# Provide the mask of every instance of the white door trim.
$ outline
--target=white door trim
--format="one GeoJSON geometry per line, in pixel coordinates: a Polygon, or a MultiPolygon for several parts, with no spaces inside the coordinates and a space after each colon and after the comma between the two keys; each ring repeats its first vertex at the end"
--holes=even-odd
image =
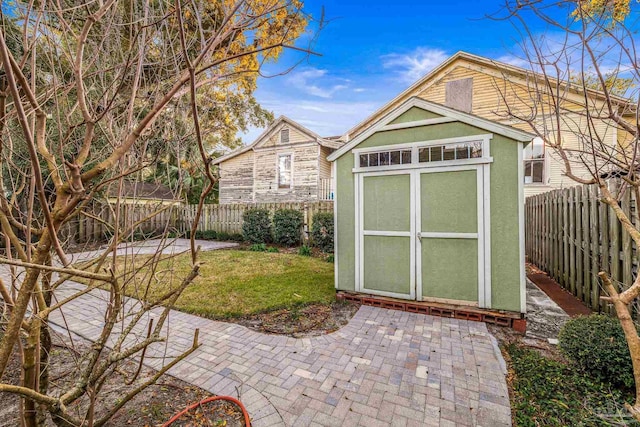
{"type": "MultiPolygon", "coordinates": [[[[490,196],[488,175],[489,165],[461,165],[456,167],[428,168],[415,170],[414,179],[416,183],[413,197],[417,200],[421,199],[420,175],[427,173],[433,173],[457,171],[476,170],[477,192],[477,233],[427,232],[423,232],[421,222],[422,215],[420,203],[416,203],[417,230],[421,238],[443,238],[478,239],[478,306],[482,308],[491,308],[490,248],[488,224],[490,218],[489,214],[490,210],[489,202],[490,196]]],[[[422,266],[422,239],[416,239],[416,292],[418,300],[423,300],[422,266]]]]}
{"type": "Polygon", "coordinates": [[[356,226],[356,268],[355,277],[356,291],[398,298],[423,300],[421,238],[478,239],[478,306],[482,308],[491,308],[491,258],[490,235],[490,164],[479,164],[477,165],[463,165],[417,168],[408,169],[362,172],[354,174],[355,178],[356,226]],[[453,172],[467,170],[475,170],[477,174],[477,233],[431,232],[421,232],[421,206],[419,202],[421,197],[420,180],[421,174],[426,173],[453,172]],[[364,230],[363,187],[364,176],[409,175],[410,179],[410,211],[414,213],[410,219],[410,231],[390,231],[364,230]],[[367,289],[364,284],[364,239],[366,235],[377,236],[387,236],[410,237],[410,266],[411,270],[410,295],[367,289]]]}
{"type": "MultiPolygon", "coordinates": [[[[411,171],[405,170],[394,170],[392,171],[375,171],[364,173],[355,174],[356,226],[356,291],[366,293],[397,298],[403,299],[416,300],[415,288],[415,262],[416,258],[415,249],[416,231],[415,227],[416,221],[415,215],[410,215],[410,231],[394,231],[364,230],[364,205],[363,190],[364,186],[363,182],[365,177],[393,175],[408,175],[410,184],[410,194],[414,194],[414,182],[411,171]],[[403,294],[383,291],[366,288],[364,282],[364,236],[409,237],[410,251],[410,294],[403,294]]],[[[409,209],[410,213],[415,212],[415,201],[414,197],[410,197],[410,205],[409,209]]]]}

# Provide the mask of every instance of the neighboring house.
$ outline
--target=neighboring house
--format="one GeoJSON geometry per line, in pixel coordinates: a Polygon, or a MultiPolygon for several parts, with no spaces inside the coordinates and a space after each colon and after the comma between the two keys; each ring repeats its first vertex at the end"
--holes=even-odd
{"type": "Polygon", "coordinates": [[[219,203],[301,202],[308,201],[329,200],[333,199],[331,168],[326,156],[341,146],[342,142],[327,138],[323,138],[287,117],[282,116],[274,122],[251,144],[214,160],[213,164],[218,166],[219,182],[219,203]]]}
{"type": "Polygon", "coordinates": [[[335,283],[337,290],[436,303],[524,313],[526,309],[524,257],[524,146],[533,140],[533,134],[412,96],[362,127],[358,135],[330,156],[336,176],[335,225],[335,283]]]}
{"type": "MultiPolygon", "coordinates": [[[[252,144],[215,160],[219,166],[220,186],[220,203],[309,201],[332,199],[332,177],[326,158],[331,152],[359,136],[365,129],[411,98],[416,97],[439,104],[501,124],[531,132],[530,124],[515,119],[509,115],[509,110],[530,116],[532,107],[542,99],[530,89],[535,86],[543,87],[541,76],[526,69],[463,52],[458,52],[363,121],[338,138],[323,138],[286,117],[279,118],[252,144]]],[[[554,150],[546,147],[541,138],[536,138],[524,150],[524,191],[525,197],[552,190],[576,185],[575,181],[565,176],[565,164],[554,150]]],[[[571,131],[573,127],[586,128],[584,112],[585,96],[580,87],[569,83],[552,80],[551,85],[559,88],[566,100],[562,107],[563,147],[569,152],[582,149],[580,138],[571,131]]],[[[623,145],[627,134],[605,120],[596,120],[592,130],[605,145],[613,147],[623,145]]],[[[604,111],[606,99],[601,91],[587,90],[589,108],[593,111],[604,111]]],[[[574,175],[581,177],[591,177],[581,160],[570,158],[574,175]]],[[[624,117],[628,100],[613,97],[624,117]]]]}
{"type": "MultiPolygon", "coordinates": [[[[409,99],[415,96],[493,121],[527,131],[531,130],[529,124],[509,118],[505,100],[511,109],[520,112],[529,112],[536,94],[528,89],[537,83],[540,87],[540,76],[525,69],[463,52],[458,52],[362,122],[343,135],[342,140],[347,141],[357,137],[373,123],[409,99]]],[[[555,189],[577,185],[574,181],[564,175],[564,165],[556,152],[545,147],[541,139],[537,138],[525,149],[524,158],[525,197],[555,189]]],[[[578,86],[560,82],[560,89],[568,101],[562,106],[565,122],[586,128],[583,112],[585,97],[578,86]]],[[[595,124],[595,130],[604,143],[614,147],[623,141],[624,133],[602,120],[595,124]]],[[[569,131],[571,126],[564,123],[563,145],[565,149],[580,149],[580,140],[569,131]]],[[[590,90],[588,96],[590,107],[595,111],[603,111],[605,99],[601,92],[590,90]]],[[[586,177],[590,176],[580,162],[573,162],[575,175],[586,177]]],[[[613,99],[623,109],[628,102],[621,98],[613,99]]]]}
{"type": "Polygon", "coordinates": [[[135,182],[123,181],[121,192],[120,191],[118,182],[111,183],[108,188],[107,192],[107,201],[112,204],[117,202],[119,197],[120,203],[127,204],[178,204],[182,202],[174,193],[170,188],[164,185],[144,182],[135,182]]]}

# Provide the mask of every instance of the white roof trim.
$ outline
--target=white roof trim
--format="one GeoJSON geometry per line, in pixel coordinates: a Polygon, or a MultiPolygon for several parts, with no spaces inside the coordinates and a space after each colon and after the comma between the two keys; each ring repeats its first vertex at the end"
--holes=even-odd
{"type": "Polygon", "coordinates": [[[417,107],[436,114],[453,119],[456,121],[464,123],[522,142],[529,142],[536,136],[528,132],[523,131],[470,114],[449,108],[442,105],[427,101],[417,97],[412,97],[396,108],[371,126],[360,133],[358,137],[352,140],[341,148],[330,155],[327,159],[333,161],[350,151],[360,143],[375,133],[383,130],[387,125],[412,107],[417,107]]]}

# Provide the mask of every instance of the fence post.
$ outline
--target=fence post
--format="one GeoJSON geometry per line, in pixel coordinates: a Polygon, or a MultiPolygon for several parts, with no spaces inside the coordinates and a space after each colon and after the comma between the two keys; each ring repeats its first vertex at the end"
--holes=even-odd
{"type": "Polygon", "coordinates": [[[591,308],[596,311],[599,311],[600,307],[600,294],[599,279],[597,274],[600,268],[600,251],[599,226],[600,222],[598,216],[599,209],[598,192],[598,188],[594,185],[590,187],[590,214],[591,234],[590,239],[591,261],[591,308]]]}

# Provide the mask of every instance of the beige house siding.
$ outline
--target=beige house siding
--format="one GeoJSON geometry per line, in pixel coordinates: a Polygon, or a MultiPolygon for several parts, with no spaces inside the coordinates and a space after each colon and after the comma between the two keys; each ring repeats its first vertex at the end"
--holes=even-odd
{"type": "Polygon", "coordinates": [[[256,148],[261,147],[272,147],[296,144],[303,143],[311,141],[315,141],[315,138],[302,132],[294,127],[285,122],[278,125],[260,142],[256,146],[256,148]],[[281,132],[285,128],[289,129],[289,142],[285,143],[281,142],[280,138],[281,132]]]}
{"type": "MultiPolygon", "coordinates": [[[[471,113],[481,117],[527,131],[532,130],[527,123],[516,121],[508,116],[507,107],[526,116],[530,112],[533,101],[526,81],[519,77],[510,76],[493,67],[485,67],[462,59],[455,61],[418,87],[413,92],[401,97],[352,131],[349,137],[353,138],[356,134],[413,95],[423,99],[445,105],[447,82],[465,79],[472,79],[472,106],[471,113]]],[[[578,185],[575,181],[565,175],[565,165],[559,154],[547,147],[545,162],[545,182],[528,184],[524,186],[525,197],[556,189],[578,185]]],[[[580,143],[576,135],[570,132],[575,123],[580,124],[580,116],[574,113],[565,113],[561,128],[563,132],[563,147],[569,150],[580,149],[580,143]]],[[[602,121],[596,125],[596,130],[604,142],[614,146],[619,141],[614,129],[602,121]]],[[[577,177],[589,178],[589,172],[577,158],[571,162],[572,171],[577,177]]],[[[569,111],[578,111],[583,108],[578,102],[567,101],[562,108],[569,111]]],[[[602,108],[602,101],[593,99],[593,108],[602,108]]]]}
{"type": "Polygon", "coordinates": [[[321,179],[331,179],[331,162],[328,161],[327,158],[334,150],[329,148],[320,146],[320,154],[318,159],[319,165],[318,163],[319,177],[321,179]]]}
{"type": "Polygon", "coordinates": [[[219,203],[223,204],[232,203],[245,203],[253,201],[254,167],[254,155],[253,151],[248,151],[223,162],[219,165],[219,203]]]}

